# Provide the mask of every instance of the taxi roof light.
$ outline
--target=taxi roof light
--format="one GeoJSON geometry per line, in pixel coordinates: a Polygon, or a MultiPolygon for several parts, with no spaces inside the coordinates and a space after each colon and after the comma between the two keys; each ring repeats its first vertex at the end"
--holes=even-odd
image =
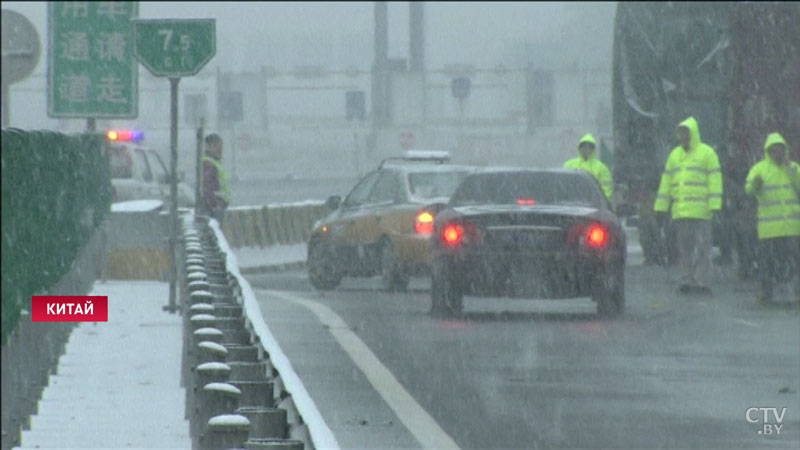
{"type": "Polygon", "coordinates": [[[445,151],[419,150],[407,150],[403,155],[403,160],[418,161],[437,161],[442,162],[450,160],[450,156],[449,152],[445,151]]]}
{"type": "Polygon", "coordinates": [[[402,161],[409,162],[413,161],[418,162],[432,162],[442,164],[450,160],[450,155],[448,151],[408,150],[400,157],[390,157],[383,159],[379,165],[379,169],[383,167],[385,163],[392,161],[402,161]]]}

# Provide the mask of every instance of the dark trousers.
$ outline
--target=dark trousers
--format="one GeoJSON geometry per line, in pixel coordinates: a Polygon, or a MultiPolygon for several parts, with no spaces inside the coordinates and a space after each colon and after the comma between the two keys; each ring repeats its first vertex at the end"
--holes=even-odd
{"type": "Polygon", "coordinates": [[[210,215],[214,218],[219,222],[220,229],[222,229],[223,225],[223,221],[225,214],[225,209],[217,209],[212,211],[211,211],[210,215]]]}
{"type": "Polygon", "coordinates": [[[800,297],[800,237],[779,237],[760,240],[758,250],[758,267],[761,291],[761,295],[767,299],[771,299],[773,294],[773,288],[776,280],[783,282],[789,281],[794,278],[795,295],[800,297]]]}

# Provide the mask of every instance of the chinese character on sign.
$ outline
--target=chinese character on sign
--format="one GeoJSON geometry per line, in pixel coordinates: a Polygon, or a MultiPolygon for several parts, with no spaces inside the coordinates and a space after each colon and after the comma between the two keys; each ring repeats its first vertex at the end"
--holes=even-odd
{"type": "Polygon", "coordinates": [[[89,2],[85,1],[83,2],[63,2],[62,4],[61,17],[81,18],[88,18],[89,2]]]}
{"type": "Polygon", "coordinates": [[[126,103],[127,99],[124,95],[124,91],[125,85],[121,79],[112,75],[108,75],[100,79],[98,86],[100,93],[98,97],[98,101],[107,101],[113,103],[126,103]]]}
{"type": "Polygon", "coordinates": [[[139,1],[96,1],[76,2],[48,1],[48,33],[50,44],[48,48],[48,116],[58,118],[82,118],[86,117],[109,118],[135,118],[138,113],[138,67],[134,62],[132,53],[133,31],[131,20],[138,17],[139,1]]]}
{"type": "Polygon", "coordinates": [[[126,43],[125,36],[121,33],[115,32],[113,33],[100,33],[96,42],[96,47],[98,58],[101,60],[115,60],[121,62],[125,62],[126,54],[126,43]]]}
{"type": "Polygon", "coordinates": [[[89,50],[89,42],[87,34],[88,33],[76,31],[70,31],[62,34],[60,40],[62,44],[62,50],[61,57],[68,60],[75,61],[89,61],[90,57],[89,50]]]}
{"type": "Polygon", "coordinates": [[[86,74],[71,74],[63,76],[59,81],[58,91],[61,98],[68,102],[77,103],[87,102],[89,100],[88,96],[89,88],[89,76],[86,74]]]}
{"type": "Polygon", "coordinates": [[[129,13],[124,3],[118,2],[99,2],[97,9],[97,16],[101,18],[106,17],[112,20],[117,20],[118,17],[124,19],[128,16],[129,13]]]}

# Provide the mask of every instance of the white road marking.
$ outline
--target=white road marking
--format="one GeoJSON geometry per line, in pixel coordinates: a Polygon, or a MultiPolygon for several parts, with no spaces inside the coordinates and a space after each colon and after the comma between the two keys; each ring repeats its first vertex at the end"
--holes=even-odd
{"type": "Polygon", "coordinates": [[[328,327],[332,335],[402,422],[425,449],[459,449],[458,445],[416,401],[404,388],[388,368],[386,368],[368,347],[348,326],[344,320],[328,307],[317,302],[284,292],[264,290],[264,293],[301,305],[315,314],[320,322],[328,327]]]}
{"type": "Polygon", "coordinates": [[[759,327],[761,326],[754,322],[743,319],[737,318],[733,318],[732,320],[737,323],[750,327],[755,328],[761,328],[759,327]]]}

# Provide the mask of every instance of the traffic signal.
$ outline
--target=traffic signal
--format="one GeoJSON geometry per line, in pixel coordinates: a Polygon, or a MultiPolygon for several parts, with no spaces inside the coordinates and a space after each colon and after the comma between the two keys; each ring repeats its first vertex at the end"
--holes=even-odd
{"type": "Polygon", "coordinates": [[[451,92],[453,97],[457,98],[461,100],[469,97],[471,89],[471,82],[470,78],[464,77],[457,77],[452,79],[451,84],[451,92]]]}
{"type": "Polygon", "coordinates": [[[346,116],[348,121],[354,118],[362,121],[366,119],[365,100],[365,92],[360,90],[358,91],[346,91],[346,116]]]}
{"type": "Polygon", "coordinates": [[[242,92],[238,91],[226,91],[220,93],[219,102],[219,119],[224,122],[239,122],[243,120],[243,103],[242,92]]]}
{"type": "Polygon", "coordinates": [[[528,132],[531,133],[538,127],[552,126],[554,122],[554,89],[555,81],[553,71],[537,70],[529,70],[527,73],[527,108],[528,132]]]}

